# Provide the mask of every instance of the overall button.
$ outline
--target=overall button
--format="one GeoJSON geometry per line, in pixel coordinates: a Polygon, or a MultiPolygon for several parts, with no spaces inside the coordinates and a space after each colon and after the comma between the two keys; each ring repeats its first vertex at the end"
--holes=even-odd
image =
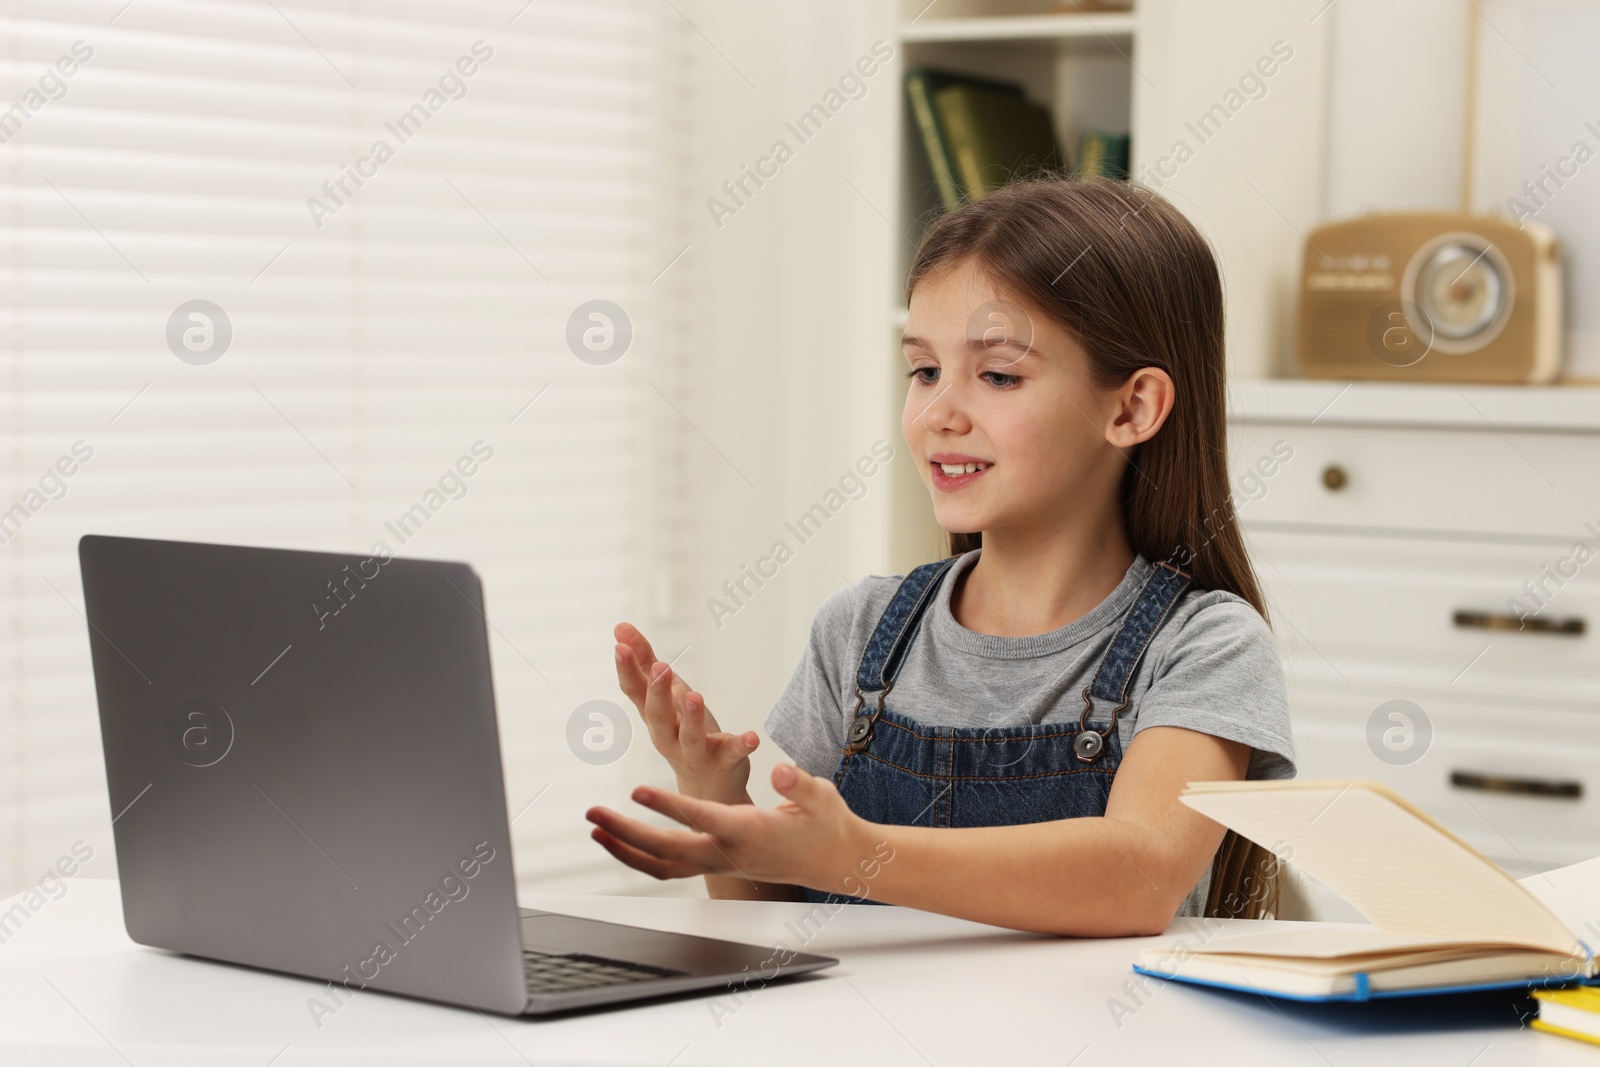
{"type": "Polygon", "coordinates": [[[1103,745],[1103,739],[1097,731],[1091,730],[1086,730],[1078,734],[1073,743],[1074,750],[1080,759],[1091,760],[1101,752],[1103,745]]]}
{"type": "Polygon", "coordinates": [[[848,737],[851,742],[859,743],[870,735],[872,723],[870,716],[859,716],[851,722],[848,732],[848,737]]]}

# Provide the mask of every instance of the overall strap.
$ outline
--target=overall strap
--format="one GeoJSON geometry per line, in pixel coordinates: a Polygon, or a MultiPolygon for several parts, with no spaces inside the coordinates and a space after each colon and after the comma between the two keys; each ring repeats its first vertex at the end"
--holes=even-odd
{"type": "Polygon", "coordinates": [[[1164,623],[1173,606],[1190,583],[1190,576],[1167,563],[1161,562],[1154,566],[1134,604],[1129,610],[1111,644],[1101,661],[1090,687],[1093,696],[1120,707],[1126,704],[1128,689],[1151,639],[1164,623]]]}
{"type": "Polygon", "coordinates": [[[883,690],[889,688],[901,667],[922,616],[932,600],[941,578],[960,556],[954,555],[944,559],[919,566],[906,575],[884,612],[866,646],[858,669],[857,686],[859,692],[883,690]]]}

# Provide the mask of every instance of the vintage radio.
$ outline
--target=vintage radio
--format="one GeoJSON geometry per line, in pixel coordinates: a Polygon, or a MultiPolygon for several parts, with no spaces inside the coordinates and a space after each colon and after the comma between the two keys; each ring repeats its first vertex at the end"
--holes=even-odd
{"type": "Polygon", "coordinates": [[[1304,252],[1298,336],[1298,360],[1301,373],[1310,378],[1515,383],[1549,382],[1559,373],[1561,360],[1561,277],[1559,244],[1547,226],[1526,220],[1520,226],[1496,217],[1458,213],[1374,214],[1320,226],[1309,235],[1304,252]]]}

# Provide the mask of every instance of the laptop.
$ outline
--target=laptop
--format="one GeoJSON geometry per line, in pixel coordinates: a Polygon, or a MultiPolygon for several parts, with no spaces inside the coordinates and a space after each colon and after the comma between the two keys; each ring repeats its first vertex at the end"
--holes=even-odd
{"type": "MultiPolygon", "coordinates": [[[[779,944],[763,946],[622,925],[518,907],[481,583],[472,567],[460,563],[89,535],[78,544],[126,930],[140,944],[319,980],[312,997],[331,1015],[361,991],[376,990],[507,1015],[543,1015],[699,991],[740,992],[838,963],[779,944]]],[[[565,744],[563,726],[551,724],[550,744],[565,744]]]]}

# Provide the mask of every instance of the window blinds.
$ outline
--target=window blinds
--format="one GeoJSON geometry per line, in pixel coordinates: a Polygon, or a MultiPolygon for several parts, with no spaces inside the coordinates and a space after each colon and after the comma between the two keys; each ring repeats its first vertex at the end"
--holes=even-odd
{"type": "Polygon", "coordinates": [[[29,886],[79,839],[95,849],[90,875],[116,873],[75,544],[84,532],[360,552],[383,540],[398,555],[470,560],[484,577],[513,835],[523,887],[595,891],[644,890],[655,882],[620,866],[588,838],[582,811],[592,802],[624,807],[640,756],[599,767],[575,759],[565,742],[568,715],[589,699],[621,700],[608,650],[615,621],[643,619],[650,554],[671,541],[650,491],[644,449],[659,455],[676,429],[650,380],[671,391],[655,310],[672,293],[671,248],[658,186],[671,29],[647,0],[132,0],[26,1],[0,17],[0,318],[5,366],[0,414],[6,476],[0,507],[0,639],[0,896],[29,886]],[[579,359],[567,340],[574,309],[598,299],[624,310],[633,337],[622,359],[579,359]],[[471,477],[450,477],[460,457],[479,458],[471,477]]]}

